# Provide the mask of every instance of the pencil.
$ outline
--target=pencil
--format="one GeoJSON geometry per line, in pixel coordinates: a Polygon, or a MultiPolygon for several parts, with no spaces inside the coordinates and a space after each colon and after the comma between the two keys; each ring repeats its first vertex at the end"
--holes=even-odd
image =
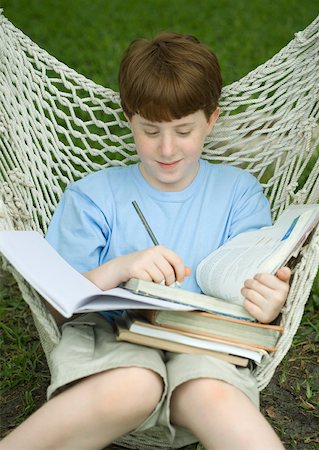
{"type": "MultiPolygon", "coordinates": [[[[154,234],[148,223],[143,214],[136,201],[132,201],[132,205],[133,205],[146,230],[152,241],[155,246],[158,245],[159,245],[159,243],[154,234]]],[[[177,280],[175,283],[176,286],[180,287],[180,284],[177,280]]]]}
{"type": "Polygon", "coordinates": [[[156,238],[149,225],[145,218],[136,201],[134,200],[132,203],[136,211],[144,226],[152,241],[155,246],[158,245],[159,245],[159,243],[156,238]]]}

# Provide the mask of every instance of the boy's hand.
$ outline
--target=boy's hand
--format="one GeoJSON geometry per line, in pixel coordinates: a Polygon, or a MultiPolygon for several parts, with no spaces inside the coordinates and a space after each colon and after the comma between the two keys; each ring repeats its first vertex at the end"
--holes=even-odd
{"type": "Polygon", "coordinates": [[[246,280],[242,289],[241,292],[245,298],[244,302],[244,306],[247,311],[260,322],[269,323],[273,321],[279,314],[287,298],[289,290],[289,282],[291,275],[291,270],[287,267],[281,267],[275,275],[264,273],[255,275],[253,279],[246,280]]]}
{"type": "Polygon", "coordinates": [[[120,266],[123,280],[121,281],[126,281],[131,278],[137,278],[158,283],[163,283],[164,281],[167,286],[171,285],[175,282],[182,282],[184,278],[190,275],[191,271],[189,267],[185,266],[181,258],[171,250],[161,245],[156,246],[126,255],[117,258],[117,262],[120,266]]]}
{"type": "Polygon", "coordinates": [[[139,251],[120,256],[110,261],[91,271],[84,274],[87,278],[99,287],[100,289],[105,290],[115,287],[131,278],[137,278],[148,281],[152,281],[157,283],[161,283],[165,282],[166,285],[171,285],[175,282],[182,282],[184,278],[190,275],[191,269],[185,265],[180,257],[173,251],[161,245],[159,245],[139,251]]]}

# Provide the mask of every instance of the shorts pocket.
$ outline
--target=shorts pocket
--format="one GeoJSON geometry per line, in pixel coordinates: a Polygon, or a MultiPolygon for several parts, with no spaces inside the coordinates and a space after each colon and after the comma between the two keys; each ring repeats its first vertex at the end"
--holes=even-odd
{"type": "Polygon", "coordinates": [[[60,342],[53,352],[52,358],[61,361],[65,361],[69,362],[73,360],[77,360],[80,362],[84,362],[93,358],[94,354],[95,343],[94,322],[71,321],[64,324],[62,328],[62,334],[60,342]]]}

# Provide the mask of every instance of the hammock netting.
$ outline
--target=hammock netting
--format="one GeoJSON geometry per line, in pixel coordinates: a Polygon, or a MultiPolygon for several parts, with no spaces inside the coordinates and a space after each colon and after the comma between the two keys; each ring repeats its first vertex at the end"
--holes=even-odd
{"type": "MultiPolygon", "coordinates": [[[[60,62],[33,42],[4,17],[0,11],[0,229],[33,229],[45,234],[53,212],[67,184],[103,167],[129,164],[137,161],[132,135],[121,109],[119,93],[96,84],[60,62]]],[[[226,163],[246,169],[259,179],[271,204],[274,219],[289,204],[317,203],[319,198],[319,163],[318,156],[319,134],[319,15],[304,31],[296,33],[294,39],[275,56],[239,80],[223,88],[220,105],[222,113],[204,147],[203,158],[215,163],[226,163]]],[[[318,228],[301,252],[296,265],[288,300],[282,315],[282,320],[285,330],[279,342],[277,351],[263,358],[263,362],[254,369],[260,391],[268,384],[277,366],[288,351],[300,322],[319,265],[319,233],[318,228]]],[[[3,267],[12,272],[18,283],[23,297],[30,307],[50,366],[50,353],[60,339],[60,331],[38,295],[4,259],[3,267]]],[[[167,442],[161,441],[158,430],[135,436],[129,435],[118,441],[123,445],[139,449],[171,448],[167,442]]]]}

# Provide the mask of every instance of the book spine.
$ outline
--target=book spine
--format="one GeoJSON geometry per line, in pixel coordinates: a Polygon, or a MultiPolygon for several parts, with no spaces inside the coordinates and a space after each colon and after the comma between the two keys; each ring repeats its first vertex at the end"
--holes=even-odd
{"type": "Polygon", "coordinates": [[[140,315],[146,319],[152,324],[156,325],[157,324],[157,320],[158,312],[160,311],[154,310],[139,310],[138,313],[140,315]]]}
{"type": "MultiPolygon", "coordinates": [[[[264,350],[270,352],[276,352],[276,347],[259,344],[257,344],[250,342],[245,342],[234,338],[222,337],[218,335],[210,334],[202,332],[194,332],[191,330],[181,327],[165,325],[166,326],[160,325],[155,325],[164,330],[173,331],[177,333],[196,338],[208,340],[209,341],[226,343],[240,347],[254,350],[259,349],[264,350]]],[[[147,327],[147,323],[143,325],[147,327]]]]}
{"type": "MultiPolygon", "coordinates": [[[[280,325],[268,324],[266,324],[258,322],[254,322],[246,320],[238,319],[234,317],[231,317],[212,313],[208,313],[199,311],[194,312],[190,311],[188,313],[193,315],[193,317],[199,316],[208,317],[215,319],[224,321],[226,322],[237,323],[243,326],[248,327],[268,329],[276,331],[283,333],[284,329],[284,327],[280,325]]],[[[161,317],[160,316],[160,312],[162,311],[157,311],[159,314],[154,315],[154,320],[157,320],[157,316],[161,317]]],[[[179,314],[178,311],[176,315],[179,314]]]]}
{"type": "Polygon", "coordinates": [[[206,319],[212,319],[212,323],[216,320],[222,321],[227,323],[231,323],[238,324],[243,327],[250,327],[259,329],[272,330],[281,333],[284,331],[284,327],[280,325],[265,324],[258,322],[251,322],[246,320],[238,319],[220,314],[217,314],[199,311],[194,312],[194,311],[181,312],[173,311],[165,311],[159,310],[154,312],[153,310],[154,314],[144,315],[148,320],[155,325],[162,325],[167,326],[167,321],[166,316],[171,317],[175,319],[182,319],[186,316],[192,317],[194,319],[200,318],[202,317],[206,319]]]}

